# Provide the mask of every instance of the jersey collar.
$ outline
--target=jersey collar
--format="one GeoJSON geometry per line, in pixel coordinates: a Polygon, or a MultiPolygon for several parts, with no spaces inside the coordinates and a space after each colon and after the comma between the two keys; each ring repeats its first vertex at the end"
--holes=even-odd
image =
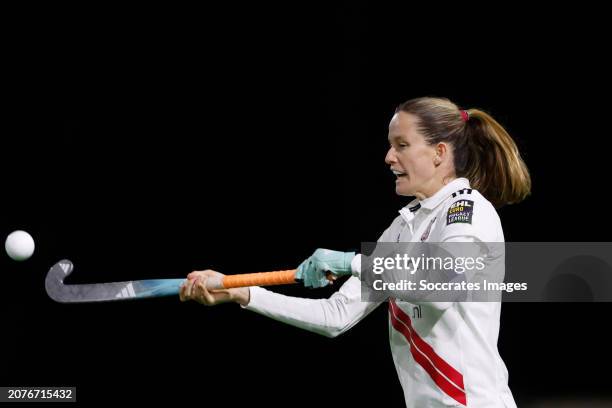
{"type": "Polygon", "coordinates": [[[406,219],[407,218],[412,219],[415,212],[421,208],[431,210],[435,208],[450,196],[452,193],[465,188],[470,188],[469,180],[465,178],[457,178],[444,186],[433,195],[425,199],[421,200],[415,199],[399,211],[402,216],[406,219]]]}

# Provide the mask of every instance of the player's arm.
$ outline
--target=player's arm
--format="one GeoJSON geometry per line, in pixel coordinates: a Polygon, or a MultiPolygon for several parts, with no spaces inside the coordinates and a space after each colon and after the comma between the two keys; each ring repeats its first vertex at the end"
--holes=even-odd
{"type": "Polygon", "coordinates": [[[258,287],[250,288],[250,300],[246,308],[255,312],[290,325],[330,337],[335,337],[347,331],[377,307],[381,303],[373,302],[361,302],[361,282],[355,277],[350,277],[342,286],[340,290],[327,299],[310,299],[286,296],[258,287]]]}
{"type": "Polygon", "coordinates": [[[207,290],[206,280],[217,277],[224,277],[219,272],[209,270],[190,273],[185,284],[181,287],[180,296],[182,301],[195,300],[206,305],[215,305],[228,302],[237,302],[247,309],[281,322],[329,337],[336,337],[349,329],[377,307],[378,303],[361,302],[360,282],[355,276],[347,280],[337,292],[327,299],[313,299],[285,296],[260,287],[240,288],[216,290],[207,290]]]}

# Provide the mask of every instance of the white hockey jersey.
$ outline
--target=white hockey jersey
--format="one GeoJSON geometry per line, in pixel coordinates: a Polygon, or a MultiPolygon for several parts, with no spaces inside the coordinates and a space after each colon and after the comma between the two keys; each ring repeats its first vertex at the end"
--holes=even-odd
{"type": "MultiPolygon", "coordinates": [[[[417,304],[391,298],[389,304],[389,339],[395,365],[404,393],[407,407],[474,407],[499,408],[516,407],[508,385],[508,372],[497,350],[501,306],[500,302],[425,302],[417,304]]],[[[488,242],[500,242],[504,240],[500,220],[493,206],[479,193],[471,188],[467,179],[460,178],[452,181],[432,196],[423,200],[415,200],[401,210],[399,215],[381,237],[379,242],[481,242],[484,252],[488,242]]],[[[286,323],[332,337],[346,331],[377,307],[380,303],[362,302],[359,278],[351,277],[330,299],[309,299],[289,297],[256,287],[251,288],[250,301],[246,308],[286,323]]],[[[359,257],[353,261],[354,271],[358,270],[359,257]]]]}

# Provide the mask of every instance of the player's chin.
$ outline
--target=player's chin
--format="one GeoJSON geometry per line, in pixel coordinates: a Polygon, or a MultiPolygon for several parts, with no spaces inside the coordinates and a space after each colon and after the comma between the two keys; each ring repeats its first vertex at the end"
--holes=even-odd
{"type": "Polygon", "coordinates": [[[395,188],[396,194],[402,196],[413,196],[414,192],[407,180],[398,180],[396,183],[395,188]]]}

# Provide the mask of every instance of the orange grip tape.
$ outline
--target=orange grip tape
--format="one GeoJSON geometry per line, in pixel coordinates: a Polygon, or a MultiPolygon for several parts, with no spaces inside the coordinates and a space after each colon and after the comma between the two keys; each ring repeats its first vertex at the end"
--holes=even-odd
{"type": "Polygon", "coordinates": [[[229,288],[256,286],[264,286],[288,284],[296,283],[295,277],[296,269],[291,270],[287,270],[270,272],[254,273],[231,275],[226,275],[223,279],[223,288],[229,288]]]}

